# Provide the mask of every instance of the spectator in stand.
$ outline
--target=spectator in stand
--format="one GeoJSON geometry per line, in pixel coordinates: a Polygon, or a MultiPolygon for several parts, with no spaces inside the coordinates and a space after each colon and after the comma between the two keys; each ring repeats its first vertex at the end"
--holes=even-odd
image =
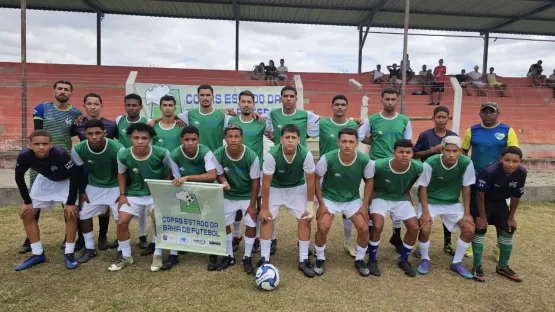
{"type": "Polygon", "coordinates": [[[531,78],[532,80],[532,87],[536,87],[540,86],[540,83],[536,80],[543,80],[547,77],[544,75],[542,75],[543,70],[542,65],[542,60],[538,60],[536,64],[532,64],[529,69],[527,76],[531,78]]]}
{"type": "Polygon", "coordinates": [[[376,69],[371,71],[371,72],[373,75],[373,82],[377,84],[382,84],[387,83],[387,80],[383,72],[381,72],[381,66],[379,63],[376,67],[376,69]]]}
{"type": "Polygon", "coordinates": [[[489,74],[486,74],[486,78],[488,85],[489,86],[494,88],[495,89],[499,89],[501,98],[502,97],[506,97],[507,95],[506,96],[507,85],[496,80],[497,76],[494,72],[494,68],[490,66],[489,70],[489,74]]]}
{"type": "Polygon", "coordinates": [[[280,59],[280,65],[281,66],[277,67],[277,77],[278,81],[280,81],[283,86],[288,78],[288,68],[284,63],[284,59],[280,59]]]}
{"type": "Polygon", "coordinates": [[[469,83],[474,87],[477,89],[477,95],[480,96],[486,96],[487,84],[480,79],[482,79],[482,75],[479,71],[479,67],[480,66],[476,65],[474,67],[474,71],[471,72],[467,74],[468,78],[470,79],[469,83]]]}
{"type": "Polygon", "coordinates": [[[435,67],[433,72],[434,78],[430,94],[431,102],[427,105],[440,105],[442,94],[444,91],[444,87],[446,76],[446,66],[443,65],[444,62],[442,58],[438,61],[439,65],[435,67]],[[434,103],[434,93],[438,93],[438,101],[434,103]]]}
{"type": "Polygon", "coordinates": [[[262,61],[260,64],[254,67],[253,72],[250,77],[252,81],[253,80],[260,80],[264,79],[265,73],[265,65],[262,61]]]}
{"type": "MultiPolygon", "coordinates": [[[[407,62],[405,70],[406,70],[407,78],[407,82],[409,82],[414,76],[414,72],[411,67],[408,53],[407,55],[407,62]]],[[[402,66],[402,62],[401,60],[401,64],[402,66]]]]}
{"type": "Polygon", "coordinates": [[[422,88],[422,92],[427,94],[426,91],[428,88],[432,83],[434,78],[432,73],[431,70],[428,70],[426,65],[422,65],[422,69],[419,73],[420,84],[422,88]]]}
{"type": "Polygon", "coordinates": [[[391,65],[386,66],[390,74],[389,80],[390,82],[390,86],[391,86],[398,89],[399,85],[400,87],[401,82],[400,77],[401,79],[401,68],[395,63],[391,65]]]}
{"type": "Polygon", "coordinates": [[[467,80],[468,78],[464,69],[462,69],[461,72],[461,74],[455,75],[455,77],[459,83],[462,89],[466,90],[467,95],[470,96],[472,95],[469,91],[467,87],[467,80]]]}
{"type": "Polygon", "coordinates": [[[269,65],[265,67],[265,80],[268,80],[268,84],[271,85],[275,85],[276,83],[276,77],[277,69],[274,64],[274,62],[273,60],[269,60],[269,65]]]}
{"type": "Polygon", "coordinates": [[[552,88],[553,92],[553,97],[555,100],[555,70],[554,68],[553,74],[546,78],[545,83],[548,87],[552,88]]]}

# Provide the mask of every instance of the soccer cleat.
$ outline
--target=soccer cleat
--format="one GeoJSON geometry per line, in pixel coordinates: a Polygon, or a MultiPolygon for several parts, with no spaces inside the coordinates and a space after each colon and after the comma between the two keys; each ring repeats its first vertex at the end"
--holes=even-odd
{"type": "Polygon", "coordinates": [[[162,255],[154,255],[152,261],[152,263],[150,267],[150,271],[155,272],[160,271],[161,268],[163,264],[163,259],[162,255]]]}
{"type": "Polygon", "coordinates": [[[455,272],[459,274],[461,276],[466,279],[470,279],[474,278],[474,275],[467,270],[461,262],[457,263],[453,263],[450,265],[450,269],[455,272]]]}
{"type": "Polygon", "coordinates": [[[484,271],[482,266],[481,265],[479,266],[473,266],[472,271],[474,278],[475,279],[480,282],[484,282],[486,281],[484,271]]]}
{"type": "Polygon", "coordinates": [[[252,253],[259,253],[260,251],[260,239],[258,238],[256,239],[255,240],[255,241],[253,245],[252,253]]]}
{"type": "Polygon", "coordinates": [[[473,256],[473,252],[472,245],[469,245],[469,246],[465,253],[465,257],[469,257],[472,258],[473,256]]]}
{"type": "Polygon", "coordinates": [[[125,266],[133,264],[133,259],[131,256],[127,257],[121,256],[122,257],[118,257],[117,261],[108,268],[109,271],[118,271],[124,268],[125,266]]]}
{"type": "Polygon", "coordinates": [[[38,264],[43,263],[47,260],[46,259],[44,252],[40,255],[33,255],[25,260],[14,269],[17,271],[21,271],[29,268],[33,266],[38,264]]]}
{"type": "Polygon", "coordinates": [[[392,235],[389,241],[391,245],[393,245],[395,248],[397,253],[400,254],[401,254],[403,245],[403,243],[400,237],[398,236],[392,235]]]}
{"type": "Polygon", "coordinates": [[[450,245],[452,244],[447,244],[449,245],[444,245],[443,250],[445,253],[451,256],[454,256],[455,254],[455,249],[450,245]]]}
{"type": "Polygon", "coordinates": [[[79,265],[79,263],[75,258],[73,253],[69,253],[71,254],[65,254],[64,257],[64,262],[66,269],[71,270],[77,268],[79,265]]]}
{"type": "Polygon", "coordinates": [[[352,257],[356,257],[356,251],[353,245],[346,242],[345,241],[343,246],[345,251],[352,257]]]}
{"type": "Polygon", "coordinates": [[[84,238],[81,236],[79,236],[75,242],[74,252],[80,251],[85,248],[84,238]]]}
{"type": "Polygon", "coordinates": [[[209,258],[209,262],[207,268],[209,271],[213,271],[217,269],[218,265],[218,259],[216,255],[210,255],[209,258]]]}
{"type": "Polygon", "coordinates": [[[500,253],[500,249],[498,244],[497,244],[494,250],[494,251],[496,262],[499,262],[500,253]]]}
{"type": "Polygon", "coordinates": [[[106,250],[108,249],[110,244],[108,242],[107,237],[99,237],[97,243],[99,251],[100,250],[106,250]]]}
{"type": "Polygon", "coordinates": [[[234,256],[228,255],[224,257],[223,257],[217,267],[217,270],[222,271],[226,270],[229,266],[231,266],[235,264],[235,258],[233,257],[234,256]]]}
{"type": "Polygon", "coordinates": [[[399,261],[398,262],[398,267],[402,269],[405,273],[407,275],[411,277],[415,277],[416,276],[416,272],[412,267],[409,261],[405,260],[401,260],[399,261]]]}
{"type": "Polygon", "coordinates": [[[117,239],[115,240],[107,246],[111,249],[114,249],[119,247],[119,243],[117,239]]]}
{"type": "Polygon", "coordinates": [[[323,275],[325,271],[325,260],[319,260],[317,259],[315,263],[315,265],[313,269],[314,273],[319,276],[323,275]]]}
{"type": "Polygon", "coordinates": [[[233,252],[236,252],[238,250],[240,242],[242,241],[242,236],[240,237],[233,237],[232,242],[233,252]]]}
{"type": "Polygon", "coordinates": [[[178,254],[183,255],[188,253],[185,251],[178,251],[178,254]]]}
{"type": "Polygon", "coordinates": [[[252,263],[252,258],[250,257],[244,257],[242,260],[243,268],[245,273],[249,274],[253,274],[254,272],[254,267],[252,263]]]}
{"type": "Polygon", "coordinates": [[[355,267],[361,276],[362,276],[366,277],[370,275],[370,271],[367,266],[364,260],[356,260],[355,263],[355,267]]]}
{"type": "Polygon", "coordinates": [[[64,241],[60,244],[60,249],[65,249],[65,247],[66,241],[64,237],[64,241]]]}
{"type": "Polygon", "coordinates": [[[89,261],[89,260],[97,255],[97,253],[96,249],[84,249],[81,254],[81,256],[76,260],[80,263],[85,263],[89,261]]]}
{"type": "Polygon", "coordinates": [[[169,255],[166,261],[164,261],[161,267],[161,270],[168,270],[172,268],[173,266],[178,264],[179,263],[179,259],[177,255],[169,255]]]}
{"type": "Polygon", "coordinates": [[[149,244],[147,240],[147,237],[143,235],[144,236],[139,236],[139,245],[140,249],[147,249],[149,246],[149,244]]]}
{"type": "Polygon", "coordinates": [[[368,268],[370,274],[376,276],[380,276],[381,274],[378,264],[376,260],[369,260],[367,264],[367,268],[368,268]]]}
{"type": "Polygon", "coordinates": [[[522,281],[522,277],[507,266],[500,268],[497,264],[496,269],[496,273],[497,273],[510,279],[517,282],[521,282],[522,281]]]}
{"type": "Polygon", "coordinates": [[[276,253],[277,247],[277,239],[273,239],[271,242],[270,253],[270,255],[274,255],[276,253]]]}
{"type": "Polygon", "coordinates": [[[413,256],[417,258],[421,258],[421,252],[419,248],[417,248],[412,254],[413,256]]]}
{"type": "Polygon", "coordinates": [[[303,273],[306,277],[313,278],[315,275],[314,267],[313,266],[308,259],[298,263],[298,269],[303,272],[303,273]]]}
{"type": "Polygon", "coordinates": [[[264,258],[266,257],[262,257],[261,260],[260,258],[256,265],[257,268],[263,265],[263,264],[267,264],[271,263],[269,261],[264,258]]]}
{"type": "Polygon", "coordinates": [[[29,240],[27,238],[25,241],[19,249],[18,252],[20,254],[24,254],[30,252],[32,250],[30,244],[29,240]]]}
{"type": "Polygon", "coordinates": [[[142,256],[148,256],[153,254],[155,249],[155,244],[153,243],[149,243],[151,244],[148,244],[147,248],[143,249],[140,254],[142,256]]]}
{"type": "Polygon", "coordinates": [[[424,275],[429,273],[430,266],[431,264],[430,260],[426,259],[422,259],[421,262],[417,268],[417,272],[420,274],[424,275]]]}

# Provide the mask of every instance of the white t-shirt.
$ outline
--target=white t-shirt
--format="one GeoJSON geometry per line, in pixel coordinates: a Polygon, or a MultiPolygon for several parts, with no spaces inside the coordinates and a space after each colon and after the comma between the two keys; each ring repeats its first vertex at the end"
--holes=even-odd
{"type": "Polygon", "coordinates": [[[286,74],[288,71],[288,67],[284,65],[285,66],[278,66],[277,69],[278,74],[286,74]]]}
{"type": "Polygon", "coordinates": [[[375,70],[373,71],[374,79],[378,79],[383,76],[383,73],[381,71],[375,70]]]}
{"type": "Polygon", "coordinates": [[[480,80],[482,78],[482,74],[478,72],[474,71],[467,74],[467,76],[471,78],[473,80],[480,80]]]}

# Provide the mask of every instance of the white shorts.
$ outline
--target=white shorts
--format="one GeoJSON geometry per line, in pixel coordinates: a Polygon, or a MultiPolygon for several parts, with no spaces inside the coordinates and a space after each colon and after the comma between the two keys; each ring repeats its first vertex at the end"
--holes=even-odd
{"type": "MultiPolygon", "coordinates": [[[[462,203],[455,203],[457,204],[444,205],[428,204],[428,208],[433,222],[433,221],[438,215],[445,226],[449,231],[453,232],[460,229],[457,223],[463,218],[464,214],[464,207],[462,203]]],[[[422,215],[422,208],[420,203],[417,208],[417,216],[419,220],[422,215]]]]}
{"type": "Polygon", "coordinates": [[[40,174],[38,174],[32,186],[30,193],[33,208],[51,210],[55,202],[56,203],[66,203],[68,197],[69,191],[69,179],[64,180],[60,181],[52,181],[40,174]]]}
{"type": "Polygon", "coordinates": [[[288,208],[289,213],[296,217],[298,219],[304,219],[308,217],[301,217],[306,210],[307,196],[307,188],[306,184],[304,184],[299,186],[287,188],[278,188],[270,187],[269,202],[269,208],[272,215],[274,219],[278,217],[280,206],[282,205],[288,208]]]}
{"type": "Polygon", "coordinates": [[[385,217],[386,213],[389,212],[391,216],[392,220],[399,220],[403,221],[411,218],[416,217],[416,212],[410,201],[406,200],[398,201],[394,201],[381,199],[375,198],[377,199],[373,199],[369,209],[371,214],[379,214],[385,217]]]}
{"type": "Polygon", "coordinates": [[[252,220],[251,216],[246,213],[248,206],[249,208],[250,200],[230,200],[224,198],[224,209],[226,224],[228,226],[234,223],[237,211],[241,211],[244,217],[243,218],[247,227],[256,227],[256,222],[252,220]]]}
{"type": "Polygon", "coordinates": [[[347,218],[351,218],[354,214],[358,212],[362,205],[362,200],[358,199],[348,202],[335,202],[324,198],[323,200],[330,214],[342,213],[347,218]]]}
{"type": "Polygon", "coordinates": [[[483,87],[487,86],[487,84],[483,82],[479,81],[472,81],[471,84],[478,87],[483,87]]]}
{"type": "Polygon", "coordinates": [[[125,212],[130,214],[136,217],[140,216],[142,212],[146,210],[150,211],[154,210],[153,199],[151,195],[146,195],[148,196],[126,197],[131,206],[126,205],[122,205],[119,212],[125,212]]]}
{"type": "Polygon", "coordinates": [[[89,203],[84,202],[79,214],[79,218],[82,220],[86,220],[92,218],[96,216],[105,214],[108,208],[111,208],[112,213],[115,220],[119,219],[118,218],[118,212],[117,208],[118,204],[116,202],[119,196],[119,187],[105,188],[96,187],[91,185],[87,185],[85,191],[88,197],[89,203]]]}

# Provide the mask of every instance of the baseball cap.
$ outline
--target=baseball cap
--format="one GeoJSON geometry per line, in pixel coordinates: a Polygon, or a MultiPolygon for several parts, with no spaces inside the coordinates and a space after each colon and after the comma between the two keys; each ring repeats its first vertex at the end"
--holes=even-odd
{"type": "Polygon", "coordinates": [[[496,111],[498,111],[498,104],[494,102],[486,102],[482,104],[480,108],[480,111],[484,110],[486,108],[491,108],[495,110],[496,111]]]}
{"type": "Polygon", "coordinates": [[[452,144],[460,148],[462,147],[462,140],[457,136],[451,135],[453,136],[448,136],[443,139],[441,143],[443,148],[448,144],[452,144]]]}

